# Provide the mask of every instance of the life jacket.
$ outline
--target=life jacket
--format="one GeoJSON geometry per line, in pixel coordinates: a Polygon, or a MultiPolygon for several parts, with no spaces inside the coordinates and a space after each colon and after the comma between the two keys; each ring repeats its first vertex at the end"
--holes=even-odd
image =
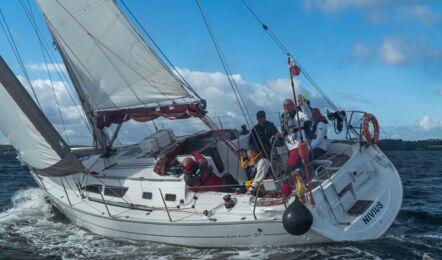
{"type": "Polygon", "coordinates": [[[246,171],[248,180],[253,179],[253,178],[256,173],[256,164],[259,160],[261,157],[261,152],[254,157],[252,158],[245,158],[241,156],[240,158],[240,162],[241,168],[242,168],[246,171]]]}
{"type": "MultiPolygon", "coordinates": [[[[248,178],[245,182],[244,185],[246,190],[250,190],[249,189],[252,185],[254,182],[255,177],[257,173],[257,165],[260,160],[264,159],[261,154],[261,153],[250,159],[250,173],[248,178]]],[[[264,187],[262,185],[258,190],[259,194],[263,195],[266,191],[264,187]]],[[[269,177],[269,173],[271,173],[271,169],[269,169],[269,170],[266,174],[266,179],[270,178],[269,177]]]]}
{"type": "MultiPolygon", "coordinates": [[[[308,139],[311,140],[315,139],[317,138],[316,133],[317,128],[319,123],[322,122],[325,124],[329,124],[328,123],[327,119],[323,116],[321,115],[318,119],[313,122],[313,123],[310,127],[305,129],[305,133],[306,133],[308,139]]],[[[327,139],[327,136],[323,137],[326,139],[327,139]]]]}
{"type": "Polygon", "coordinates": [[[206,161],[202,161],[186,165],[184,170],[185,178],[187,185],[190,186],[192,191],[218,191],[220,187],[215,187],[217,186],[224,185],[224,180],[220,177],[216,176],[209,168],[206,161]],[[211,187],[204,188],[201,186],[209,186],[211,187]]]}
{"type": "Polygon", "coordinates": [[[249,160],[250,164],[250,177],[248,178],[253,180],[256,174],[257,170],[257,164],[262,157],[260,152],[259,154],[249,160]]]}
{"type": "Polygon", "coordinates": [[[295,119],[296,113],[294,110],[293,112],[283,113],[281,117],[282,117],[282,130],[287,133],[285,134],[290,134],[293,130],[299,128],[295,119]]]}

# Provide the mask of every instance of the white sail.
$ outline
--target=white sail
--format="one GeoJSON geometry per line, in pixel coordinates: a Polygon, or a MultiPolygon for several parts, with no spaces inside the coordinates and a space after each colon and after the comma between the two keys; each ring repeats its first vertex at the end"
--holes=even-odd
{"type": "Polygon", "coordinates": [[[181,83],[142,39],[121,11],[112,0],[37,0],[41,10],[59,47],[64,54],[65,61],[72,69],[71,76],[76,78],[92,110],[102,110],[136,106],[168,100],[181,98],[189,96],[181,83]]]}
{"type": "Polygon", "coordinates": [[[57,132],[50,123],[0,56],[0,112],[0,129],[19,154],[20,158],[37,173],[44,175],[61,176],[76,173],[85,169],[78,160],[71,152],[57,132]]]}
{"type": "Polygon", "coordinates": [[[0,82],[0,111],[9,111],[13,113],[0,113],[0,128],[9,141],[19,153],[21,159],[33,167],[39,169],[47,168],[55,164],[61,160],[60,156],[54,151],[33,125],[28,118],[18,106],[6,90],[3,84],[0,82]]]}

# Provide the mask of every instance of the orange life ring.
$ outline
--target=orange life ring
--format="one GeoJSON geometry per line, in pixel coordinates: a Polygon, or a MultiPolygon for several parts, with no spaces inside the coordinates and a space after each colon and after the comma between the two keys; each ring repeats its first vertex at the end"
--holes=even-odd
{"type": "Polygon", "coordinates": [[[367,113],[364,114],[363,127],[363,134],[369,145],[373,144],[377,144],[379,140],[379,124],[376,118],[373,114],[367,113]],[[370,121],[372,123],[374,130],[373,138],[372,136],[369,129],[369,125],[370,121]]]}

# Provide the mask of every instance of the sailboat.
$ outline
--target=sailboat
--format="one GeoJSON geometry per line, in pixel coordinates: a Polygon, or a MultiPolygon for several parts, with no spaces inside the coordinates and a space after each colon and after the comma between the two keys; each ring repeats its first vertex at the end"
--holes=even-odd
{"type": "MultiPolygon", "coordinates": [[[[171,160],[179,161],[197,151],[202,154],[216,175],[229,173],[241,184],[247,179],[247,174],[239,165],[238,150],[247,146],[250,135],[231,131],[215,129],[177,138],[172,128],[159,130],[136,144],[116,147],[114,143],[122,124],[130,120],[145,122],[161,117],[172,119],[200,118],[213,126],[207,115],[205,100],[199,97],[188,84],[167,65],[143,39],[115,2],[110,0],[36,0],[80,100],[94,137],[95,152],[80,158],[58,133],[3,59],[0,60],[0,110],[9,112],[0,114],[0,128],[18,153],[20,161],[29,168],[30,173],[51,203],[73,223],[92,232],[106,236],[198,247],[241,247],[365,240],[378,238],[384,234],[396,217],[402,204],[402,184],[397,170],[375,143],[359,134],[359,139],[338,140],[328,139],[328,153],[307,164],[311,171],[306,185],[310,194],[303,203],[295,186],[288,196],[282,195],[277,178],[265,180],[263,184],[270,195],[262,196],[247,193],[211,191],[193,191],[187,186],[181,169],[170,167],[171,160]],[[113,124],[117,125],[111,138],[104,129],[113,124]]],[[[287,160],[287,149],[282,145],[273,151],[275,160],[271,162],[277,176],[287,160]]],[[[345,125],[350,126],[350,120],[344,117],[345,125]]],[[[346,127],[347,131],[354,131],[354,127],[346,127]]]]}

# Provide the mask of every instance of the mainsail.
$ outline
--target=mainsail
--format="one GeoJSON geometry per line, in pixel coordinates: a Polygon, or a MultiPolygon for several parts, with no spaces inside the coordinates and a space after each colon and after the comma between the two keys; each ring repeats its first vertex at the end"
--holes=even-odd
{"type": "Polygon", "coordinates": [[[86,100],[93,111],[116,110],[123,108],[139,106],[187,97],[189,96],[182,83],[145,42],[133,27],[113,0],[37,0],[37,1],[58,46],[63,54],[66,65],[71,67],[70,76],[75,78],[86,100]]]}
{"type": "Polygon", "coordinates": [[[20,158],[30,167],[36,172],[43,175],[56,176],[62,176],[76,173],[84,171],[84,167],[76,157],[70,150],[67,145],[42,112],[30,96],[23,86],[0,56],[0,112],[0,129],[19,153],[20,158]]]}

